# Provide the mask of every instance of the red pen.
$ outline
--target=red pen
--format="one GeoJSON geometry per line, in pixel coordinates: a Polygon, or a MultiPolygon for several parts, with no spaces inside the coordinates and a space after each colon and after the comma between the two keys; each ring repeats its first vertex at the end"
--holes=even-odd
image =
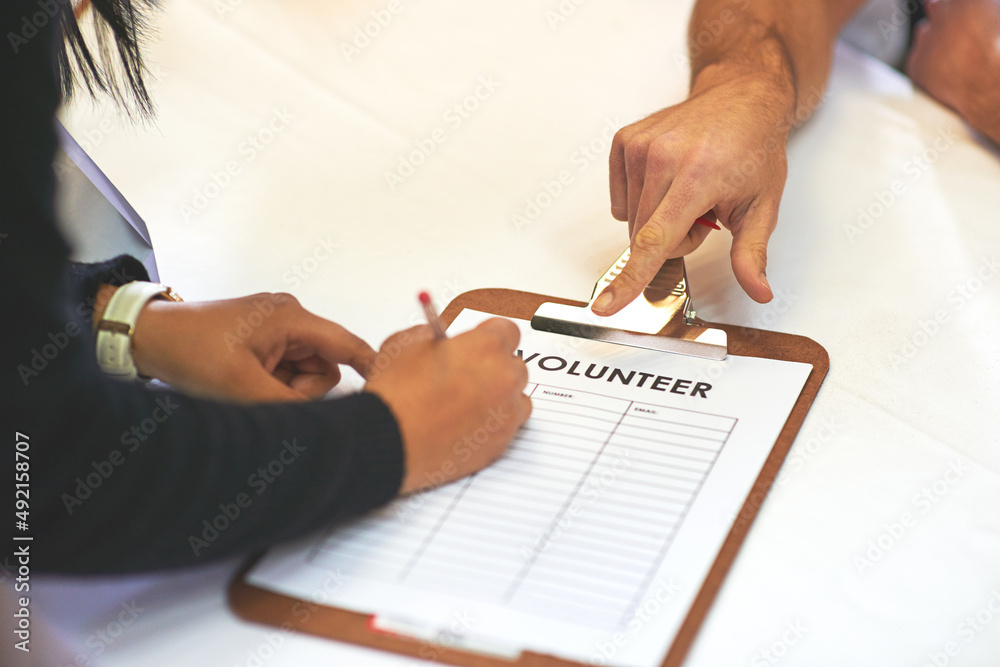
{"type": "Polygon", "coordinates": [[[720,230],[721,228],[719,225],[704,217],[701,217],[696,220],[696,223],[710,228],[716,230],[720,230]]]}
{"type": "Polygon", "coordinates": [[[419,293],[418,298],[423,308],[424,312],[429,324],[432,328],[434,333],[435,339],[442,340],[446,338],[445,332],[437,312],[434,307],[430,295],[426,290],[419,293]]]}

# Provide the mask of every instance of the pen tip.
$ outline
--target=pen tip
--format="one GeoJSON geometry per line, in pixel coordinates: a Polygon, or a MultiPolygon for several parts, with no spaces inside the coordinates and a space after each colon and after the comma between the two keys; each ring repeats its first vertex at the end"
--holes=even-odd
{"type": "Polygon", "coordinates": [[[421,291],[418,295],[418,299],[422,305],[428,305],[432,302],[429,293],[426,291],[421,291]]]}

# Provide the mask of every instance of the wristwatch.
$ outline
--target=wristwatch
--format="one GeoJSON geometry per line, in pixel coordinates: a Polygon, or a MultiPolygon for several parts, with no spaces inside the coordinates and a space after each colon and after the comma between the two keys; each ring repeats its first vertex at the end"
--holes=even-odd
{"type": "Polygon", "coordinates": [[[139,375],[133,360],[131,345],[135,324],[143,307],[152,299],[183,301],[171,288],[158,283],[134,281],[117,288],[109,300],[103,315],[96,328],[96,350],[97,362],[104,373],[117,379],[128,381],[139,379],[145,381],[150,379],[139,375]]]}

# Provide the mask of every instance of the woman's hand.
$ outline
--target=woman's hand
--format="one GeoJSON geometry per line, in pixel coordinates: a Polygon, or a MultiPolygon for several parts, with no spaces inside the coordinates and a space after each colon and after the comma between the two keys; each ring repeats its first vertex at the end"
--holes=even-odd
{"type": "Polygon", "coordinates": [[[237,402],[265,402],[304,400],[322,397],[341,380],[339,364],[349,365],[365,377],[375,355],[374,350],[365,342],[342,327],[309,312],[292,295],[264,293],[230,300],[179,303],[163,301],[150,301],[139,315],[132,341],[133,358],[139,373],[159,379],[190,395],[237,402]]]}
{"type": "Polygon", "coordinates": [[[262,294],[227,300],[206,302],[150,301],[140,313],[132,339],[133,358],[139,373],[159,379],[187,394],[235,402],[293,401],[321,397],[340,381],[339,364],[349,364],[368,381],[364,389],[377,395],[389,406],[398,423],[406,453],[407,473],[400,491],[406,493],[455,479],[479,470],[501,456],[531,411],[530,399],[523,394],[528,375],[525,364],[515,354],[520,335],[514,323],[500,319],[488,320],[469,332],[444,340],[435,340],[428,326],[418,327],[390,336],[377,354],[367,343],[338,325],[306,311],[291,294],[262,294]]]}
{"type": "Polygon", "coordinates": [[[468,332],[443,340],[434,340],[429,327],[423,326],[398,333],[386,340],[374,361],[366,390],[379,395],[395,415],[403,438],[406,455],[406,475],[401,488],[401,494],[438,485],[480,470],[501,456],[531,412],[531,401],[523,392],[528,380],[527,367],[515,354],[520,334],[515,324],[502,319],[490,319],[468,332]]]}

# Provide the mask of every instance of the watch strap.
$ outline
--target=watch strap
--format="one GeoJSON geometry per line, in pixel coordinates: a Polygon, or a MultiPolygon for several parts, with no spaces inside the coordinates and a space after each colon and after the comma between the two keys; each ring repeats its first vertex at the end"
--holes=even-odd
{"type": "Polygon", "coordinates": [[[101,320],[97,323],[96,342],[97,361],[103,373],[122,380],[131,381],[140,378],[133,359],[131,345],[134,328],[143,307],[153,298],[163,298],[178,301],[181,300],[170,288],[158,283],[135,281],[126,284],[116,290],[109,300],[101,320]]]}

